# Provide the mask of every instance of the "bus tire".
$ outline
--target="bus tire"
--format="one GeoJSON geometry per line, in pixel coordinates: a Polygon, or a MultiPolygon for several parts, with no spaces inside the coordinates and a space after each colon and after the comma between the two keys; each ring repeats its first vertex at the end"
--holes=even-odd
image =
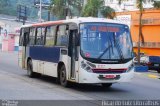
{"type": "Polygon", "coordinates": [[[68,83],[66,73],[66,69],[64,65],[61,66],[59,72],[60,70],[60,77],[59,75],[60,79],[59,77],[60,83],[61,85],[65,87],[68,87],[68,83]]]}
{"type": "Polygon", "coordinates": [[[102,87],[106,88],[110,88],[112,85],[112,83],[102,83],[102,87]]]}
{"type": "Polygon", "coordinates": [[[30,60],[28,60],[27,65],[27,75],[31,78],[35,77],[36,75],[37,74],[33,72],[33,68],[32,61],[30,60]]]}

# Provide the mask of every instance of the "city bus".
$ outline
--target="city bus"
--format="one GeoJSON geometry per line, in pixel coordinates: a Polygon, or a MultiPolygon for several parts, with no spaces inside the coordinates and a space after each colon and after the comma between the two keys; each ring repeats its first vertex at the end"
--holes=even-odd
{"type": "Polygon", "coordinates": [[[41,75],[45,75],[54,77],[58,79],[59,83],[63,86],[68,86],[69,82],[72,82],[84,84],[100,84],[104,87],[110,87],[113,83],[122,82],[127,82],[131,80],[134,76],[133,59],[133,49],[130,31],[128,26],[117,21],[108,19],[101,18],[81,17],[82,18],[63,20],[46,22],[27,25],[23,25],[20,30],[19,51],[19,65],[22,69],[26,69],[29,77],[37,77],[41,75]]]}

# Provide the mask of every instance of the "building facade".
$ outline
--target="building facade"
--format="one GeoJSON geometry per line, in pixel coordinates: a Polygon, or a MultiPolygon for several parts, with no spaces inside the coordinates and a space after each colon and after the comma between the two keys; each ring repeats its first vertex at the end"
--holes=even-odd
{"type": "Polygon", "coordinates": [[[18,45],[19,33],[19,28],[22,24],[21,22],[17,22],[15,21],[15,17],[6,16],[2,15],[0,15],[0,50],[5,51],[12,51],[17,50],[18,45]]]}
{"type": "MultiPolygon", "coordinates": [[[[145,10],[144,10],[142,18],[142,31],[144,38],[144,45],[141,44],[141,52],[142,52],[150,56],[160,56],[160,10],[152,9],[147,9],[145,10]]],[[[129,20],[131,32],[133,42],[134,50],[135,52],[139,51],[137,50],[138,44],[139,26],[139,11],[130,11],[128,12],[117,12],[117,16],[120,17],[119,20],[123,20],[123,22],[128,22],[129,20]]]]}
{"type": "MultiPolygon", "coordinates": [[[[105,0],[105,5],[107,6],[111,6],[109,7],[113,8],[118,12],[126,11],[130,11],[137,10],[137,8],[136,1],[138,0],[122,0],[121,3],[122,4],[119,4],[119,0],[105,0]]],[[[144,8],[153,8],[153,0],[144,0],[143,4],[144,8]]]]}

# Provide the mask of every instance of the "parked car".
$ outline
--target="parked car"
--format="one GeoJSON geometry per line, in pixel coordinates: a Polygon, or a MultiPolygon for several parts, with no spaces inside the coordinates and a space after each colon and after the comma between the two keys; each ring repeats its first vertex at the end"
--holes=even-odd
{"type": "MultiPolygon", "coordinates": [[[[147,65],[147,64],[149,61],[149,57],[143,53],[140,53],[140,65],[147,65]]],[[[139,56],[136,55],[133,60],[134,64],[138,64],[138,58],[137,57],[139,56]]]]}
{"type": "MultiPolygon", "coordinates": [[[[144,65],[148,66],[148,69],[151,70],[156,70],[159,74],[160,72],[160,57],[156,56],[148,56],[142,53],[140,55],[140,65],[144,65]]],[[[134,57],[133,62],[136,64],[138,64],[138,60],[137,57],[138,56],[134,57]]]]}

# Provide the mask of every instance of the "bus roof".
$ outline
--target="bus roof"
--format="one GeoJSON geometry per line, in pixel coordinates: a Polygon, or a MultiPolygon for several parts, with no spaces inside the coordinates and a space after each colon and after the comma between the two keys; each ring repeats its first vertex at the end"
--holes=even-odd
{"type": "Polygon", "coordinates": [[[31,27],[44,26],[57,24],[55,25],[59,24],[72,23],[78,23],[76,24],[87,22],[99,22],[112,23],[125,24],[121,22],[116,20],[108,19],[104,18],[100,18],[86,17],[79,17],[81,18],[71,19],[64,20],[54,21],[50,21],[39,23],[24,25],[21,27],[31,27]]]}

